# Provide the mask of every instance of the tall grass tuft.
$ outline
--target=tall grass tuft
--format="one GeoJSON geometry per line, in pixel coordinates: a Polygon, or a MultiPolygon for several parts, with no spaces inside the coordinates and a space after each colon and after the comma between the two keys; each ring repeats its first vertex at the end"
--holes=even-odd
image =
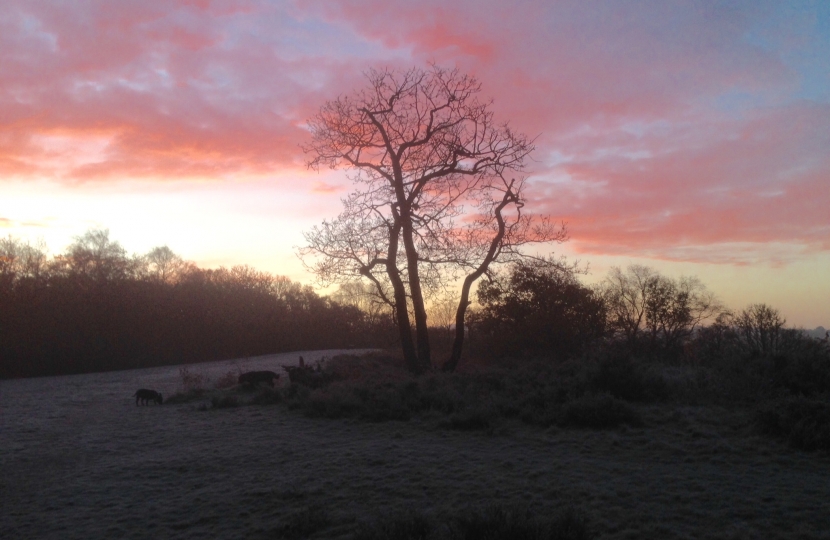
{"type": "Polygon", "coordinates": [[[390,516],[371,523],[359,525],[353,540],[570,540],[588,540],[592,538],[587,518],[580,512],[572,508],[567,508],[551,516],[539,517],[530,510],[501,506],[493,506],[482,509],[468,509],[452,514],[446,514],[436,518],[429,518],[421,513],[409,512],[390,516]]]}
{"type": "Polygon", "coordinates": [[[314,534],[326,528],[332,523],[329,514],[323,509],[318,507],[312,506],[290,515],[286,519],[274,532],[275,538],[289,540],[296,540],[305,539],[314,534]]]}

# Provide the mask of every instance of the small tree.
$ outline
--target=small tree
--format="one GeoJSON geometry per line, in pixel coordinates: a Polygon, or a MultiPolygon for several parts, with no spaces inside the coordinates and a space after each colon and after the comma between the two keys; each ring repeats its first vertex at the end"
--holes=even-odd
{"type": "Polygon", "coordinates": [[[145,270],[150,278],[160,282],[171,283],[177,280],[181,272],[186,268],[187,264],[184,260],[167,246],[160,246],[152,249],[144,256],[145,270]]]}
{"type": "Polygon", "coordinates": [[[9,235],[5,238],[0,238],[0,290],[8,289],[24,280],[33,281],[40,280],[46,271],[47,263],[47,253],[44,240],[40,240],[33,244],[27,241],[25,242],[9,235]]]}
{"type": "Polygon", "coordinates": [[[475,78],[434,66],[430,70],[412,69],[405,72],[369,70],[367,89],[326,103],[309,122],[312,139],[304,149],[311,157],[309,167],[347,168],[357,189],[343,200],[344,210],[335,220],[325,222],[305,235],[308,245],[299,253],[323,284],[365,279],[374,286],[378,298],[392,307],[405,360],[411,371],[418,373],[432,367],[425,301],[458,279],[463,279],[455,317],[455,340],[444,369],[455,370],[463,349],[465,318],[471,287],[497,260],[504,262],[521,257],[518,248],[528,242],[565,240],[565,231],[544,219],[532,221],[524,211],[524,179],[509,176],[521,172],[534,144],[527,137],[494,120],[491,103],[478,100],[480,85],[475,78]],[[415,323],[415,340],[410,326],[410,310],[415,323]]]}
{"type": "Polygon", "coordinates": [[[765,304],[752,304],[735,317],[733,322],[735,330],[744,349],[750,352],[765,355],[773,355],[779,352],[784,332],[784,326],[786,322],[778,310],[765,304]]]}
{"type": "Polygon", "coordinates": [[[90,281],[98,285],[102,285],[132,277],[141,264],[140,259],[129,257],[126,251],[119,242],[111,240],[109,236],[109,229],[90,229],[81,236],[75,237],[73,243],[68,247],[65,255],[57,257],[53,265],[57,271],[73,277],[82,281],[90,281]]]}
{"type": "Polygon", "coordinates": [[[606,317],[605,305],[600,296],[579,282],[577,275],[580,271],[577,266],[554,260],[520,261],[511,267],[509,274],[501,274],[479,286],[478,299],[483,308],[476,315],[476,327],[482,338],[482,344],[494,355],[514,356],[534,354],[563,359],[578,355],[592,343],[601,339],[605,333],[606,317]]]}
{"type": "Polygon", "coordinates": [[[661,275],[652,268],[632,264],[625,272],[614,266],[599,288],[608,310],[608,322],[611,330],[633,347],[645,345],[652,351],[658,348],[669,349],[676,348],[686,340],[702,322],[716,316],[723,311],[722,303],[695,277],[685,277],[675,280],[661,275]]]}

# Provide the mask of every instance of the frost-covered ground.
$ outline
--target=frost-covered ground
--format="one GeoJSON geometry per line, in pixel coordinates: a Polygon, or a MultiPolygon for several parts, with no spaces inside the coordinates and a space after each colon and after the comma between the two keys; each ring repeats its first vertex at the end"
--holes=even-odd
{"type": "MultiPolygon", "coordinates": [[[[643,409],[648,424],[643,428],[605,431],[547,430],[508,423],[491,434],[447,431],[431,419],[373,424],[349,420],[310,420],[277,404],[199,411],[197,403],[136,407],[132,394],[139,388],[153,388],[170,397],[180,383],[178,366],[75,376],[0,381],[0,536],[11,539],[184,538],[276,538],[286,525],[312,510],[329,518],[315,538],[348,537],[356,523],[412,509],[431,513],[500,504],[523,506],[545,514],[570,504],[586,512],[598,538],[830,538],[830,457],[794,451],[753,435],[742,417],[722,410],[671,406],[643,409]]],[[[336,351],[317,351],[188,366],[191,372],[217,379],[229,371],[267,369],[281,372],[281,364],[296,364],[301,353],[308,363],[336,351]]]]}

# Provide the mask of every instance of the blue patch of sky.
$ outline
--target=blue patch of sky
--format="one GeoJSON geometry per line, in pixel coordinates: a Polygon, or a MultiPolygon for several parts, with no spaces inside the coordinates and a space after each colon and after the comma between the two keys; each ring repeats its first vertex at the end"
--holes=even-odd
{"type": "Polygon", "coordinates": [[[720,93],[714,96],[709,100],[709,104],[720,112],[736,118],[742,118],[744,113],[747,111],[770,105],[770,98],[763,93],[752,93],[744,89],[739,89],[735,88],[720,93]]]}
{"type": "Polygon", "coordinates": [[[749,43],[775,56],[783,63],[797,74],[795,90],[788,97],[793,100],[803,99],[830,103],[830,3],[826,0],[807,0],[773,3],[771,8],[765,11],[769,16],[757,19],[754,25],[744,34],[744,39],[749,43]]]}
{"type": "Polygon", "coordinates": [[[57,36],[45,29],[40,19],[32,15],[21,13],[19,16],[19,26],[25,35],[31,36],[46,44],[48,48],[51,52],[57,52],[58,48],[57,36]]]}
{"type": "Polygon", "coordinates": [[[333,60],[340,58],[377,58],[386,54],[386,49],[379,44],[366,40],[351,30],[347,25],[332,23],[312,16],[300,17],[283,6],[271,5],[266,10],[236,15],[230,18],[223,27],[227,37],[222,46],[231,49],[244,46],[252,41],[272,49],[277,56],[287,61],[302,60],[309,58],[322,57],[333,60]]]}

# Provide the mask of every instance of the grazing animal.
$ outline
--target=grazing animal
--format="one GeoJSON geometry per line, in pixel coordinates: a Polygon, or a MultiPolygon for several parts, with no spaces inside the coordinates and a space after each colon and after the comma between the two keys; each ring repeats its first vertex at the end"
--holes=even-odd
{"type": "Polygon", "coordinates": [[[140,400],[142,405],[148,405],[150,400],[160,405],[163,403],[163,399],[162,394],[153,390],[144,389],[140,389],[133,395],[136,399],[136,406],[138,406],[140,400]]]}
{"type": "Polygon", "coordinates": [[[272,371],[252,371],[240,374],[238,381],[240,385],[256,386],[261,383],[265,383],[271,386],[272,388],[275,387],[275,381],[279,379],[280,375],[272,371]]]}

